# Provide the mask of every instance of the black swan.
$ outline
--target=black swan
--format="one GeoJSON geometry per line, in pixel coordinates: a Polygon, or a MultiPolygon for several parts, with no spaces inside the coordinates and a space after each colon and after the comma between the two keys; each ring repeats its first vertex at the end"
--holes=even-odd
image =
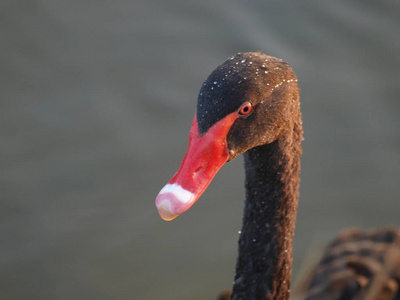
{"type": "MultiPolygon", "coordinates": [[[[301,144],[303,133],[297,79],[295,74],[287,63],[274,57],[255,52],[237,54],[216,68],[203,83],[198,96],[197,108],[190,132],[188,149],[179,170],[157,196],[156,203],[160,216],[165,220],[171,220],[191,207],[207,187],[220,168],[226,163],[244,153],[246,178],[246,197],[242,228],[239,243],[239,253],[232,292],[221,295],[220,299],[278,299],[289,299],[292,263],[292,246],[299,193],[301,144]]],[[[391,266],[399,266],[398,241],[400,234],[397,229],[388,228],[380,231],[363,232],[356,230],[344,232],[330,245],[319,266],[313,270],[306,285],[309,289],[301,299],[359,299],[366,299],[367,292],[374,293],[371,299],[400,299],[399,291],[400,271],[391,266]],[[385,264],[388,256],[391,262],[385,264]]]]}

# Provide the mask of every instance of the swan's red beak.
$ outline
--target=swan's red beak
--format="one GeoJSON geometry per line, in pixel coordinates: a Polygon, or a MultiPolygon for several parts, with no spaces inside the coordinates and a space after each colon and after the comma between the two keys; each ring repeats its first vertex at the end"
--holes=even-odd
{"type": "Polygon", "coordinates": [[[221,167],[227,162],[229,155],[226,138],[229,131],[234,121],[238,118],[238,114],[235,112],[230,114],[212,126],[206,133],[199,135],[197,119],[195,115],[190,132],[189,139],[189,144],[187,152],[178,171],[163,189],[161,190],[156,198],[156,204],[159,214],[163,219],[168,221],[173,219],[190,208],[197,200],[208,186],[221,167]]]}

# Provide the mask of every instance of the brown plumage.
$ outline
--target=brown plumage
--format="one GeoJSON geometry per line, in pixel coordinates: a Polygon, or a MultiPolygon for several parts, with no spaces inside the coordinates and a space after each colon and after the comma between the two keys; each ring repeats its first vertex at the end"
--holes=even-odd
{"type": "Polygon", "coordinates": [[[399,288],[400,280],[400,229],[391,228],[373,229],[366,231],[358,229],[348,229],[341,232],[336,238],[327,248],[320,262],[310,273],[307,278],[297,292],[295,299],[315,300],[334,299],[346,299],[387,300],[400,299],[400,292],[399,288]]]}
{"type": "MultiPolygon", "coordinates": [[[[284,300],[290,298],[292,261],[292,246],[298,202],[301,147],[303,133],[298,88],[296,75],[287,63],[279,59],[260,53],[238,53],[216,68],[203,84],[198,97],[197,109],[190,134],[188,151],[178,172],[162,190],[157,197],[156,204],[160,214],[166,220],[171,220],[189,208],[200,196],[220,167],[240,154],[244,154],[246,179],[245,183],[246,197],[233,290],[222,293],[219,300],[248,300],[284,300]]],[[[359,230],[345,231],[329,246],[319,265],[311,273],[296,299],[380,300],[399,299],[399,250],[397,229],[386,229],[379,231],[368,231],[364,233],[359,230]]]]}

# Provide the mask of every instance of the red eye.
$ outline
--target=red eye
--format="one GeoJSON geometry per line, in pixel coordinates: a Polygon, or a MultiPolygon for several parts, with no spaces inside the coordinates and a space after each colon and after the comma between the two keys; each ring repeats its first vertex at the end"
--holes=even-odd
{"type": "Polygon", "coordinates": [[[239,110],[239,114],[241,115],[245,115],[249,114],[252,110],[253,107],[251,103],[250,102],[246,102],[243,104],[242,105],[239,110]]]}

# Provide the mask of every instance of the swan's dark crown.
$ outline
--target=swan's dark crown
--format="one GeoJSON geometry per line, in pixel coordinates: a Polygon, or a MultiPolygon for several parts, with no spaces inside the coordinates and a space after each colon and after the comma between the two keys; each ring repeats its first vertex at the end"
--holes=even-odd
{"type": "Polygon", "coordinates": [[[287,82],[298,81],[286,62],[262,53],[252,52],[247,53],[240,53],[232,57],[216,68],[209,76],[203,84],[199,92],[197,108],[197,117],[200,134],[204,133],[214,124],[239,108],[242,103],[249,101],[254,105],[265,102],[275,88],[287,82]]]}

